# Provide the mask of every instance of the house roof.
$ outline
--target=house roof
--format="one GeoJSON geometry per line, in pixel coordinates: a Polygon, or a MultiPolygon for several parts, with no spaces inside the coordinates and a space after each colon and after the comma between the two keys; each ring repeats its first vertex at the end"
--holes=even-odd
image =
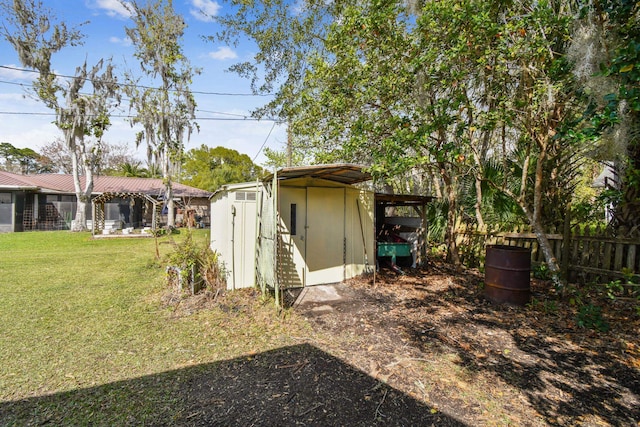
{"type": "MultiPolygon", "coordinates": [[[[368,172],[364,172],[364,166],[353,164],[327,164],[323,165],[318,165],[295,167],[289,167],[283,168],[277,171],[277,176],[280,180],[300,178],[311,178],[322,179],[349,185],[370,180],[373,178],[368,172]]],[[[265,181],[273,179],[273,174],[270,174],[264,178],[265,181]]]]}
{"type": "Polygon", "coordinates": [[[37,186],[34,185],[20,178],[23,176],[3,171],[0,171],[0,189],[23,189],[35,189],[37,186]]]}
{"type": "Polygon", "coordinates": [[[616,171],[613,164],[605,161],[602,172],[595,178],[591,185],[595,188],[605,188],[608,186],[615,186],[618,179],[616,171]]]}
{"type": "MultiPolygon", "coordinates": [[[[0,189],[22,189],[39,190],[45,192],[75,194],[73,175],[61,174],[47,174],[21,175],[0,171],[0,189]]],[[[131,193],[143,193],[156,198],[164,193],[164,184],[162,179],[108,176],[94,176],[94,185],[93,194],[99,194],[108,192],[131,193]]],[[[189,197],[208,198],[211,194],[210,192],[174,182],[173,187],[175,197],[189,197]]],[[[81,176],[81,182],[84,186],[85,177],[81,176]]]]}

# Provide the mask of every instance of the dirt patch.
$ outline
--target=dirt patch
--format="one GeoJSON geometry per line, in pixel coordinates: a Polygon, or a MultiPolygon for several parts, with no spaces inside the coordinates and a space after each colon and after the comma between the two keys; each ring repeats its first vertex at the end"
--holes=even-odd
{"type": "Polygon", "coordinates": [[[526,307],[495,306],[484,299],[482,288],[483,276],[476,272],[457,272],[445,264],[436,264],[427,269],[401,275],[385,270],[375,278],[369,277],[350,281],[337,289],[343,298],[320,307],[316,304],[301,306],[297,311],[313,325],[315,345],[387,384],[456,419],[472,425],[637,425],[640,420],[640,353],[638,345],[639,318],[632,303],[600,301],[604,310],[599,318],[611,325],[607,333],[579,327],[577,309],[568,297],[560,300],[548,282],[532,280],[533,303],[526,307]]]}
{"type": "MultiPolygon", "coordinates": [[[[227,403],[265,406],[266,412],[279,411],[284,417],[276,420],[297,423],[368,425],[375,421],[387,425],[410,425],[421,419],[432,419],[444,424],[541,426],[546,425],[637,425],[640,420],[640,346],[637,333],[640,321],[633,301],[609,301],[586,292],[581,295],[604,309],[597,318],[611,326],[607,332],[581,327],[575,295],[561,298],[548,282],[532,279],[532,303],[525,307],[491,304],[483,296],[483,276],[476,271],[456,271],[446,264],[436,263],[423,270],[410,270],[401,276],[388,269],[375,275],[351,280],[322,290],[324,297],[298,305],[287,313],[295,323],[304,318],[312,328],[293,339],[318,351],[315,358],[296,351],[283,353],[294,356],[286,360],[271,360],[268,352],[259,357],[270,366],[291,366],[294,374],[281,377],[276,374],[268,381],[269,391],[294,390],[299,409],[263,401],[265,395],[259,386],[247,385],[242,372],[232,370],[216,382],[237,397],[226,399],[227,403]],[[353,373],[330,366],[325,359],[329,354],[333,362],[339,361],[368,377],[376,390],[382,387],[417,412],[404,417],[371,415],[370,394],[363,393],[358,381],[343,381],[353,373]],[[303,391],[315,388],[329,390],[330,402],[303,391]],[[363,411],[347,410],[335,402],[348,402],[354,408],[369,408],[363,411]],[[324,410],[306,412],[305,407],[324,410]]],[[[249,306],[258,293],[248,290],[240,293],[228,293],[218,298],[195,297],[176,305],[176,315],[181,316],[214,306],[234,312],[249,306]]],[[[252,424],[255,419],[248,416],[242,420],[252,424]]]]}

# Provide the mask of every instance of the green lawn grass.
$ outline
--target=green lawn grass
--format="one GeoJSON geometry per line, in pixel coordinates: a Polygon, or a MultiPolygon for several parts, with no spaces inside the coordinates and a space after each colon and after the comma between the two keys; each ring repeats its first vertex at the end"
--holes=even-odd
{"type": "MultiPolygon", "coordinates": [[[[88,233],[54,232],[0,234],[0,403],[49,394],[82,389],[217,361],[291,344],[288,328],[297,326],[278,317],[272,305],[256,302],[231,311],[218,309],[200,311],[190,316],[175,316],[172,309],[161,305],[161,295],[166,292],[164,265],[156,260],[154,239],[92,239],[88,233]]],[[[134,405],[121,413],[146,411],[153,412],[154,407],[127,397],[120,399],[123,405],[134,405]]],[[[75,420],[78,424],[93,423],[96,410],[88,401],[84,420],[75,420]]],[[[163,255],[174,248],[165,236],[159,246],[163,255]]],[[[199,230],[193,237],[206,242],[207,233],[199,230]]],[[[147,393],[145,402],[155,401],[147,393]]]]}

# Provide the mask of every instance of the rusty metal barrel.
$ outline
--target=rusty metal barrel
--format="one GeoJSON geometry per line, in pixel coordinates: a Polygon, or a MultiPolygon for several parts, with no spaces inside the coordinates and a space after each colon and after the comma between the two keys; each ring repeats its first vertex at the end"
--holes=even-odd
{"type": "Polygon", "coordinates": [[[486,298],[492,302],[498,304],[504,303],[518,305],[524,305],[529,302],[531,295],[530,283],[531,261],[531,253],[530,249],[521,247],[501,245],[490,245],[486,248],[485,271],[485,282],[484,293],[486,298]]]}

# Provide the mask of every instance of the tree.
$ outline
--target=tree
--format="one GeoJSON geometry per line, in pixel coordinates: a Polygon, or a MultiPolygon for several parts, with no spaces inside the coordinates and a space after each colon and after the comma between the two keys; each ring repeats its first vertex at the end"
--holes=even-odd
{"type": "Polygon", "coordinates": [[[134,26],[126,28],[126,32],[136,49],[135,57],[139,60],[142,72],[152,79],[159,79],[160,85],[159,89],[137,86],[134,79],[130,78],[131,84],[127,86],[127,93],[131,99],[130,105],[136,115],[131,126],[141,125],[143,129],[137,136],[137,144],[146,142],[150,167],[160,165],[165,186],[165,198],[168,208],[168,226],[175,226],[173,191],[172,183],[179,174],[178,170],[184,153],[184,138],[189,139],[191,132],[198,127],[194,121],[196,104],[189,87],[194,74],[200,72],[191,68],[180,44],[186,25],[183,18],[174,11],[171,0],[155,0],[143,5],[136,1],[121,2],[131,13],[134,26]]]}
{"type": "Polygon", "coordinates": [[[42,173],[51,172],[51,168],[48,159],[44,156],[29,148],[18,148],[6,142],[0,143],[0,170],[4,170],[9,172],[25,174],[36,173],[42,173]]]}
{"type": "MultiPolygon", "coordinates": [[[[559,286],[559,267],[544,230],[544,213],[553,210],[556,217],[562,217],[562,212],[570,199],[577,172],[574,160],[583,148],[566,132],[579,113],[579,100],[575,94],[566,53],[572,13],[563,2],[514,3],[464,1],[460,2],[430,2],[424,6],[418,25],[436,51],[434,55],[425,56],[426,63],[435,64],[444,74],[437,72],[437,84],[464,88],[457,97],[446,97],[460,100],[456,129],[456,147],[473,158],[472,166],[476,171],[476,192],[480,191],[482,180],[509,197],[516,203],[535,234],[550,271],[559,286]],[[492,179],[484,170],[489,154],[502,165],[499,180],[492,179]],[[444,46],[446,53],[437,54],[438,45],[442,46],[442,40],[452,41],[444,46]],[[553,198],[555,205],[548,205],[553,198]]],[[[480,196],[476,203],[476,212],[481,203],[480,196]]]]}
{"type": "Polygon", "coordinates": [[[94,138],[100,141],[110,124],[109,117],[110,100],[119,98],[117,81],[113,73],[113,65],[101,59],[95,66],[89,68],[86,61],[77,68],[74,76],[66,86],[60,85],[51,70],[51,56],[68,46],[75,46],[80,43],[82,36],[78,30],[71,30],[62,22],[55,23],[53,14],[43,6],[42,2],[34,0],[16,0],[12,2],[2,2],[2,8],[5,12],[7,24],[4,28],[4,36],[15,49],[23,66],[35,69],[39,73],[33,88],[36,96],[49,108],[55,111],[57,127],[63,132],[65,146],[70,150],[77,206],[75,217],[72,223],[72,231],[86,230],[86,221],[88,205],[93,188],[94,163],[89,148],[87,138],[94,138]],[[81,167],[85,180],[82,186],[79,171],[81,167]],[[91,92],[87,93],[87,85],[91,85],[91,92]]]}
{"type": "Polygon", "coordinates": [[[41,151],[49,160],[52,172],[57,173],[72,174],[72,166],[70,149],[65,144],[61,138],[56,138],[55,140],[45,145],[41,149],[41,151]]]}
{"type": "Polygon", "coordinates": [[[202,145],[200,147],[189,150],[186,154],[182,169],[182,183],[198,188],[213,192],[224,184],[244,182],[255,180],[258,178],[261,172],[261,168],[255,165],[246,154],[241,154],[234,150],[221,147],[212,148],[202,145]]]}
{"type": "Polygon", "coordinates": [[[292,146],[291,156],[288,150],[277,150],[265,147],[263,151],[264,155],[267,160],[263,163],[263,166],[268,169],[280,168],[288,166],[290,162],[290,166],[300,166],[306,164],[302,151],[298,150],[294,151],[292,146]]]}
{"type": "MultiPolygon", "coordinates": [[[[536,234],[552,274],[560,272],[543,228],[546,213],[563,208],[557,201],[569,198],[576,174],[574,159],[582,148],[569,130],[580,113],[580,99],[576,94],[566,53],[573,13],[565,1],[507,2],[474,0],[411,2],[373,0],[352,4],[345,2],[310,2],[302,7],[325,19],[308,26],[291,26],[291,33],[281,34],[282,23],[275,22],[284,12],[266,16],[262,10],[280,11],[284,6],[278,2],[259,3],[260,10],[241,19],[222,21],[256,40],[264,50],[256,58],[256,64],[266,68],[265,82],[280,86],[274,103],[280,105],[295,135],[295,147],[319,161],[370,161],[372,173],[381,181],[420,173],[431,178],[434,192],[445,199],[447,210],[446,237],[451,261],[457,263],[455,227],[463,207],[460,202],[474,195],[472,206],[476,223],[484,223],[485,194],[508,196],[512,203],[505,205],[511,211],[514,203],[536,234]],[[280,41],[302,40],[302,44],[281,61],[271,60],[280,41]],[[286,67],[301,64],[292,74],[286,67]]],[[[243,71],[260,69],[243,65],[243,71]]]]}
{"type": "Polygon", "coordinates": [[[608,189],[608,202],[614,204],[613,229],[640,230],[640,69],[638,65],[640,58],[640,6],[638,2],[623,0],[599,0],[589,2],[580,2],[582,9],[572,37],[571,56],[575,63],[574,73],[583,85],[583,91],[589,96],[591,103],[585,112],[586,123],[581,134],[583,138],[594,138],[600,141],[594,157],[617,165],[619,185],[608,189]]]}
{"type": "Polygon", "coordinates": [[[308,66],[309,57],[314,52],[322,52],[325,48],[324,41],[328,27],[340,13],[343,6],[343,1],[310,0],[302,2],[291,2],[287,0],[260,0],[248,2],[243,0],[230,0],[230,10],[235,10],[231,14],[215,17],[216,21],[222,26],[222,31],[207,38],[211,41],[219,40],[234,45],[241,39],[248,38],[257,44],[258,50],[252,61],[247,61],[233,65],[229,70],[250,79],[253,92],[262,94],[274,93],[273,99],[261,108],[256,109],[253,113],[256,117],[268,116],[279,117],[282,122],[288,122],[290,117],[295,113],[295,107],[290,103],[297,100],[308,66]]]}
{"type": "Polygon", "coordinates": [[[71,227],[72,231],[81,231],[86,230],[87,211],[93,190],[93,177],[96,170],[96,155],[90,149],[91,145],[99,147],[103,136],[110,123],[108,112],[109,105],[108,99],[115,97],[119,98],[119,87],[113,73],[113,67],[108,63],[102,75],[103,62],[101,61],[88,71],[86,62],[76,69],[76,73],[68,89],[62,91],[65,97],[66,107],[58,106],[57,124],[63,131],[65,139],[65,145],[71,149],[72,172],[77,202],[76,214],[71,227]],[[81,92],[86,82],[91,82],[93,92],[88,94],[81,92]],[[87,137],[96,139],[96,144],[90,144],[87,137]],[[84,176],[84,187],[80,179],[80,169],[84,176]]]}
{"type": "MultiPolygon", "coordinates": [[[[105,141],[94,141],[93,145],[89,142],[87,145],[90,161],[94,165],[96,174],[112,175],[119,171],[122,164],[136,162],[134,155],[130,153],[129,147],[125,144],[112,144],[105,141]]],[[[64,141],[58,138],[42,147],[41,151],[48,160],[51,172],[60,173],[72,174],[72,151],[65,145],[64,141]]],[[[78,174],[83,174],[82,168],[79,169],[78,174]]]]}
{"type": "Polygon", "coordinates": [[[139,163],[127,144],[108,143],[107,141],[101,141],[100,145],[95,149],[98,163],[97,170],[99,174],[109,175],[113,175],[118,171],[122,169],[122,165],[139,163]]]}

